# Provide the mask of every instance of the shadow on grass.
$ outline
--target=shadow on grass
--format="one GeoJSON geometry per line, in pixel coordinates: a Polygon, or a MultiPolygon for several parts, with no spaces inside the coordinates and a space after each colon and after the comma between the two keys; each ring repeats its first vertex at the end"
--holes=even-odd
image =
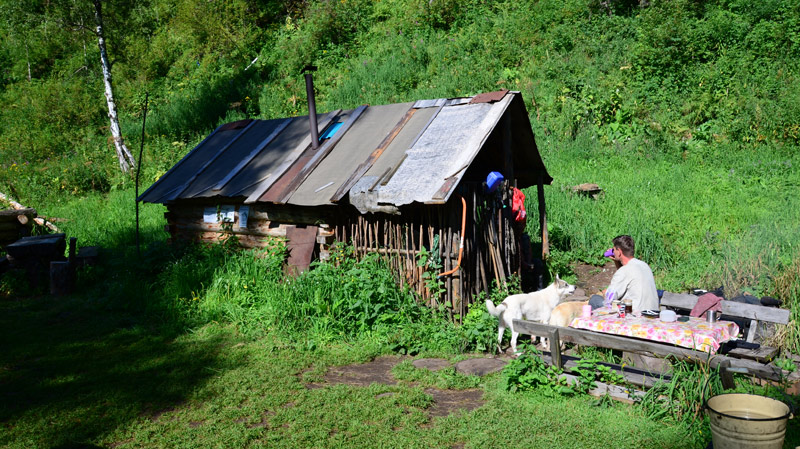
{"type": "Polygon", "coordinates": [[[202,386],[215,371],[221,368],[217,355],[225,337],[219,336],[186,342],[136,324],[137,318],[90,306],[78,299],[56,299],[44,297],[0,301],[0,327],[4,336],[0,345],[0,424],[5,429],[0,438],[0,446],[10,445],[59,447],[84,447],[129,422],[141,419],[158,420],[164,413],[189,406],[193,391],[202,386]]]}

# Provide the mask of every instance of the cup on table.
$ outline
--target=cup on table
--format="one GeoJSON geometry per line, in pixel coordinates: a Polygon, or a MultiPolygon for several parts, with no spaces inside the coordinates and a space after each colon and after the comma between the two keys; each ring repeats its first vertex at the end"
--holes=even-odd
{"type": "Polygon", "coordinates": [[[632,312],[632,301],[625,301],[623,302],[624,306],[626,315],[630,315],[632,312]]]}
{"type": "Polygon", "coordinates": [[[582,306],[582,318],[586,319],[587,318],[591,318],[592,312],[592,306],[587,304],[582,306]]]}

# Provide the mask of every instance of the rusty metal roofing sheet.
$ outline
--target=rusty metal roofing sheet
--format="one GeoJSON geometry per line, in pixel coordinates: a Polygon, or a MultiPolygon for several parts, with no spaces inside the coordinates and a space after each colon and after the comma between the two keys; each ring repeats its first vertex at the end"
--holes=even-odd
{"type": "Polygon", "coordinates": [[[341,184],[345,182],[355,168],[367,158],[370,154],[381,142],[411,106],[411,102],[387,105],[373,106],[366,108],[359,119],[342,136],[335,149],[320,162],[314,170],[289,198],[288,203],[296,205],[313,205],[328,204],[331,196],[341,184]]]}
{"type": "Polygon", "coordinates": [[[207,197],[224,195],[221,189],[215,192],[214,188],[244,159],[279,126],[282,124],[283,120],[271,120],[267,121],[257,120],[250,127],[246,128],[236,140],[231,142],[220,156],[211,164],[197,176],[196,180],[183,192],[182,196],[189,197],[207,197]]]}
{"type": "MultiPolygon", "coordinates": [[[[311,141],[309,120],[307,116],[295,117],[291,127],[281,139],[277,139],[266,150],[268,162],[265,166],[263,160],[254,161],[254,165],[261,165],[258,177],[250,176],[242,176],[243,193],[246,198],[245,203],[254,203],[281,178],[303,154],[310,145],[311,141]]],[[[342,110],[336,110],[328,113],[318,119],[318,127],[323,129],[327,126],[340,114],[342,110]]]]}

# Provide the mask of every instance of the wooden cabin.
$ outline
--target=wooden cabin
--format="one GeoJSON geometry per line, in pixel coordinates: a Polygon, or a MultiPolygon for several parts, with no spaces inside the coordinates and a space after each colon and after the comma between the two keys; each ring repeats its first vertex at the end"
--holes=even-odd
{"type": "Polygon", "coordinates": [[[511,212],[511,189],[538,186],[538,213],[529,211],[532,220],[538,217],[544,252],[547,248],[543,185],[553,182],[540,157],[521,94],[504,90],[465,98],[425,100],[413,102],[362,107],[316,114],[318,145],[312,145],[311,115],[273,120],[247,120],[221,125],[138,198],[139,202],[164,203],[171,238],[216,242],[225,233],[234,233],[245,248],[265,245],[266,236],[285,238],[290,251],[289,265],[304,271],[314,258],[327,258],[330,245],[337,241],[350,243],[359,255],[375,251],[387,259],[398,281],[411,287],[430,305],[444,304],[454,316],[461,317],[476,294],[489,288],[493,280],[501,282],[523,268],[523,224],[515,220],[511,212]],[[446,291],[435,298],[427,288],[417,261],[423,248],[439,261],[438,274],[446,291]],[[486,187],[487,175],[499,171],[505,179],[490,193],[486,187]]]}

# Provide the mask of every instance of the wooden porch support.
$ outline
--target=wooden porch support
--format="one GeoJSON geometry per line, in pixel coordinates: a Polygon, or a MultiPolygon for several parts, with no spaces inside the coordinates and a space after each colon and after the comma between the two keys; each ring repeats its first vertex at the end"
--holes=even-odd
{"type": "Polygon", "coordinates": [[[543,185],[543,178],[539,174],[537,182],[539,217],[540,230],[542,239],[542,261],[549,255],[549,241],[547,227],[546,212],[544,190],[543,185]]]}

